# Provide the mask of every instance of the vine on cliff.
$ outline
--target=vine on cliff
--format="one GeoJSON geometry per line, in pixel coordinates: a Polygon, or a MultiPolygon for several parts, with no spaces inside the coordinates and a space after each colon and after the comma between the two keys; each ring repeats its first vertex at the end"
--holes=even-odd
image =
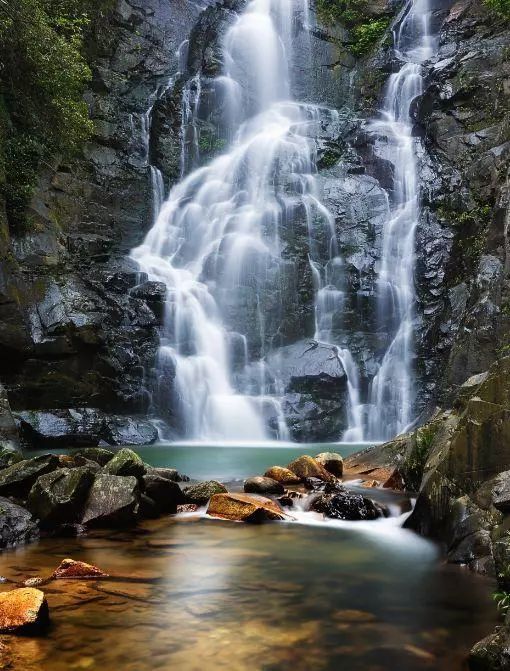
{"type": "Polygon", "coordinates": [[[4,197],[10,225],[19,230],[24,222],[24,213],[31,196],[40,166],[44,162],[51,162],[55,156],[71,157],[90,135],[93,129],[86,104],[82,97],[85,86],[92,76],[83,54],[84,40],[90,22],[108,8],[111,0],[19,0],[15,3],[5,0],[0,0],[0,194],[4,197]]]}

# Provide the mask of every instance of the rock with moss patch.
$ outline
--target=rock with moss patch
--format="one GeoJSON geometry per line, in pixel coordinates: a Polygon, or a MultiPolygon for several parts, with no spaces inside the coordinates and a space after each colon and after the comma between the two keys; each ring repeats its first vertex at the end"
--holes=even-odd
{"type": "Polygon", "coordinates": [[[200,506],[206,505],[209,500],[214,494],[227,493],[226,487],[222,484],[216,481],[205,481],[189,486],[184,489],[185,498],[187,503],[196,504],[200,506]]]}
{"type": "Polygon", "coordinates": [[[39,477],[30,491],[27,502],[27,507],[40,521],[42,526],[57,524],[77,522],[81,517],[82,510],[89,490],[94,479],[94,471],[85,465],[71,469],[62,468],[39,477]]]}
{"type": "Polygon", "coordinates": [[[132,525],[136,520],[140,497],[140,493],[137,479],[131,475],[126,477],[102,473],[96,475],[85,504],[82,523],[91,526],[103,526],[132,525]]]}
{"type": "Polygon", "coordinates": [[[279,466],[273,466],[265,472],[264,477],[270,478],[285,485],[293,485],[301,483],[301,478],[287,468],[279,466]]]}
{"type": "Polygon", "coordinates": [[[132,476],[140,478],[145,474],[146,468],[141,458],[132,450],[128,448],[121,448],[115,455],[103,468],[104,472],[111,475],[126,476],[132,476]]]}
{"type": "Polygon", "coordinates": [[[0,495],[13,496],[20,498],[24,498],[28,493],[39,476],[52,471],[58,468],[59,463],[57,455],[43,455],[15,463],[5,469],[0,471],[0,495]]]}
{"type": "Polygon", "coordinates": [[[244,491],[247,493],[252,493],[264,495],[283,495],[285,490],[282,484],[271,478],[258,476],[256,477],[248,478],[244,484],[244,491]]]}
{"type": "Polygon", "coordinates": [[[14,547],[37,539],[39,535],[39,530],[29,511],[3,497],[0,497],[0,548],[14,547]]]}
{"type": "Polygon", "coordinates": [[[113,451],[100,447],[90,447],[84,448],[78,450],[73,453],[75,455],[83,456],[85,459],[90,460],[95,462],[101,466],[105,466],[115,455],[113,451]]]}

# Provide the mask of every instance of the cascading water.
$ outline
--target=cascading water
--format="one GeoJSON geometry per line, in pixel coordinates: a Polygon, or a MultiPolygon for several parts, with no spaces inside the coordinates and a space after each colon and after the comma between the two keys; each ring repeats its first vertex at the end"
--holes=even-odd
{"type": "MultiPolygon", "coordinates": [[[[308,211],[314,206],[328,227],[330,218],[315,196],[312,174],[315,170],[313,144],[306,134],[318,115],[315,107],[291,102],[289,63],[292,57],[292,22],[297,11],[308,24],[307,0],[297,8],[292,0],[253,0],[226,33],[223,46],[225,72],[216,80],[225,97],[225,125],[232,140],[229,150],[206,166],[194,170],[172,189],[145,241],[131,255],[151,278],[165,282],[168,289],[167,313],[159,349],[157,407],[178,409],[172,418],[183,437],[197,439],[263,439],[269,437],[267,417],[272,417],[273,436],[286,439],[286,429],[277,397],[266,393],[279,385],[268,385],[262,362],[258,381],[248,374],[248,352],[255,332],[261,358],[265,353],[263,284],[278,280],[281,263],[280,225],[287,210],[301,201],[308,211]],[[255,303],[254,325],[232,325],[232,314],[248,301],[255,303]],[[244,369],[233,372],[241,349],[244,369]]],[[[186,151],[186,125],[198,109],[201,79],[197,76],[184,91],[182,152],[186,151]]],[[[182,160],[183,175],[189,165],[184,152],[182,160]]],[[[196,136],[191,139],[192,148],[196,146],[196,136]]]]}
{"type": "Polygon", "coordinates": [[[435,42],[430,29],[431,9],[429,0],[410,0],[404,10],[403,16],[394,31],[395,54],[403,63],[400,70],[389,78],[381,118],[370,123],[369,130],[377,136],[376,153],[393,164],[394,170],[390,216],[384,227],[381,264],[378,282],[380,323],[389,324],[395,334],[372,382],[367,437],[373,439],[389,438],[404,431],[412,422],[414,398],[413,379],[413,326],[415,295],[414,284],[415,233],[419,218],[420,196],[416,152],[417,139],[413,137],[411,106],[414,99],[423,92],[422,64],[433,55],[435,42]]]}

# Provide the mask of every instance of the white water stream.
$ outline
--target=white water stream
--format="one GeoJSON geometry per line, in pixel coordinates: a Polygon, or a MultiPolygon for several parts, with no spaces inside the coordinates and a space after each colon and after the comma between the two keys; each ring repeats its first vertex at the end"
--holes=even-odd
{"type": "MultiPolygon", "coordinates": [[[[323,117],[337,114],[333,110],[292,101],[293,28],[298,20],[307,31],[310,23],[307,0],[252,0],[227,31],[223,41],[224,70],[215,82],[223,97],[223,120],[228,140],[226,151],[206,165],[195,169],[200,153],[198,132],[194,122],[200,105],[201,87],[200,74],[190,80],[183,90],[181,178],[164,203],[161,173],[151,166],[154,224],[141,245],[132,251],[132,256],[151,279],[164,282],[168,289],[167,312],[159,349],[157,407],[172,408],[172,418],[182,438],[197,440],[260,440],[289,438],[278,397],[281,390],[278,380],[268,384],[263,356],[267,354],[264,292],[271,283],[282,284],[281,227],[291,211],[304,211],[309,233],[309,256],[315,288],[316,342],[331,343],[331,317],[342,308],[343,294],[333,280],[343,262],[338,253],[334,219],[320,201],[316,180],[314,129],[323,117]],[[322,263],[313,243],[318,226],[328,241],[329,261],[322,263]],[[239,313],[248,321],[239,325],[239,313]]],[[[427,0],[410,0],[407,13],[395,31],[395,46],[403,68],[390,78],[383,115],[369,127],[379,137],[377,151],[395,165],[394,205],[385,229],[380,278],[381,312],[392,311],[396,334],[374,380],[368,405],[361,402],[359,372],[350,351],[333,345],[338,360],[343,365],[348,381],[348,428],[343,440],[387,437],[401,431],[412,420],[412,346],[414,242],[419,192],[409,109],[413,98],[421,92],[421,63],[431,55],[427,0]]]]}

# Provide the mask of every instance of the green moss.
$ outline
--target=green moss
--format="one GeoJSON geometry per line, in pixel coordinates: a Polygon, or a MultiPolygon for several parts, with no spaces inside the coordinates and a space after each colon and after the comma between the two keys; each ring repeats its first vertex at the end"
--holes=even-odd
{"type": "Polygon", "coordinates": [[[18,230],[26,223],[25,210],[32,193],[41,165],[52,162],[56,156],[72,157],[94,130],[82,95],[91,73],[83,53],[85,37],[92,21],[103,13],[111,4],[111,0],[19,0],[8,5],[0,14],[0,195],[4,196],[10,226],[18,230]]]}
{"type": "Polygon", "coordinates": [[[410,454],[406,459],[405,467],[406,473],[406,479],[408,487],[417,491],[420,486],[426,462],[430,453],[438,427],[433,424],[428,424],[418,429],[415,434],[415,443],[410,454]]]}
{"type": "Polygon", "coordinates": [[[353,29],[351,34],[353,43],[350,49],[351,53],[356,57],[360,57],[368,54],[381,38],[387,30],[390,24],[390,18],[382,18],[377,20],[374,20],[361,24],[353,29]]]}
{"type": "Polygon", "coordinates": [[[510,0],[484,0],[484,4],[496,14],[506,19],[510,19],[510,0]]]}
{"type": "Polygon", "coordinates": [[[201,153],[218,153],[224,150],[227,145],[227,141],[225,139],[216,137],[216,136],[206,131],[201,130],[198,145],[201,153]]]}

